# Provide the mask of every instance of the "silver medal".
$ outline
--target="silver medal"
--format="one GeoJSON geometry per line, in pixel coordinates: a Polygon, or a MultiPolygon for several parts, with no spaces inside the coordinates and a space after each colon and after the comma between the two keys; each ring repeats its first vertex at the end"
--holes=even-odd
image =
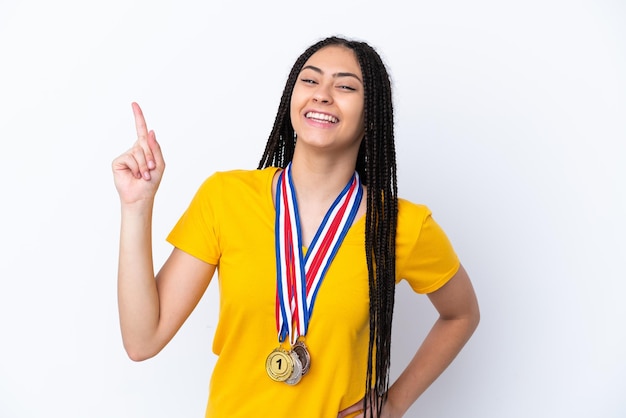
{"type": "Polygon", "coordinates": [[[302,364],[300,360],[298,355],[293,351],[291,351],[290,354],[293,360],[293,370],[290,377],[284,382],[290,385],[295,385],[301,380],[302,376],[302,364]]]}

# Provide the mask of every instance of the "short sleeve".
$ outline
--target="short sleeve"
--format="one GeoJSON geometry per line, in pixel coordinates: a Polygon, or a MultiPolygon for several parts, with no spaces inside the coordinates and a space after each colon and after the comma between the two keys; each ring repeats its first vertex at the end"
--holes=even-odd
{"type": "Polygon", "coordinates": [[[430,210],[425,205],[418,205],[405,201],[400,201],[399,206],[397,236],[396,240],[397,280],[406,280],[416,293],[430,293],[442,287],[458,271],[460,264],[458,257],[450,241],[444,231],[434,219],[430,210]]]}
{"type": "Polygon", "coordinates": [[[219,173],[215,173],[204,181],[194,196],[186,210],[175,225],[165,240],[175,247],[199,259],[211,264],[218,265],[220,254],[218,223],[219,209],[215,205],[220,201],[222,187],[219,173]]]}

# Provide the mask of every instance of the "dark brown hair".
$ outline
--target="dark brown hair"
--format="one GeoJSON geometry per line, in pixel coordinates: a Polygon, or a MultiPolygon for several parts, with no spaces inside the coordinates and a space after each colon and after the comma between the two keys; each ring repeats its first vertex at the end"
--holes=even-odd
{"type": "MultiPolygon", "coordinates": [[[[260,169],[272,166],[284,168],[292,160],[295,146],[294,130],[290,117],[290,99],[298,76],[305,62],[316,52],[322,48],[335,45],[346,47],[354,52],[362,70],[364,89],[364,114],[365,134],[359,150],[356,167],[363,184],[367,185],[367,201],[365,247],[368,270],[370,309],[370,331],[366,386],[366,393],[370,394],[372,390],[375,395],[370,414],[376,409],[379,413],[386,399],[389,380],[391,333],[395,291],[395,244],[397,217],[397,186],[393,110],[390,77],[379,54],[367,43],[333,36],[324,39],[311,46],[297,59],[290,72],[281,99],[274,125],[258,168],[260,169]]],[[[364,407],[372,400],[366,395],[364,407]]]]}

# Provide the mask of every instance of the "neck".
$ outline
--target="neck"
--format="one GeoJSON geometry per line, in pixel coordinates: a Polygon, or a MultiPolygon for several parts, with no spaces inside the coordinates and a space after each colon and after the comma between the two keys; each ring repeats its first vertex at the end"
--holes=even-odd
{"type": "Polygon", "coordinates": [[[309,155],[305,156],[300,155],[296,152],[292,161],[292,177],[298,196],[298,200],[314,201],[323,202],[330,199],[334,200],[340,192],[346,185],[354,173],[356,162],[356,158],[338,158],[318,157],[309,155]]]}

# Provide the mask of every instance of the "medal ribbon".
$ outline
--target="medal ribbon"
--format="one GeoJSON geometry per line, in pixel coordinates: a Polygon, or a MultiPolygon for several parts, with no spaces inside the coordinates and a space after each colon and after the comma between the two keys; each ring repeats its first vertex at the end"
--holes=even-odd
{"type": "Polygon", "coordinates": [[[276,191],[276,206],[275,239],[277,266],[276,320],[279,341],[283,342],[289,334],[292,345],[301,336],[306,335],[317,294],[326,273],[346,234],[353,222],[359,207],[363,192],[358,175],[356,172],[328,210],[315,235],[305,257],[303,253],[300,223],[295,190],[291,176],[291,162],[279,176],[276,191]]]}

